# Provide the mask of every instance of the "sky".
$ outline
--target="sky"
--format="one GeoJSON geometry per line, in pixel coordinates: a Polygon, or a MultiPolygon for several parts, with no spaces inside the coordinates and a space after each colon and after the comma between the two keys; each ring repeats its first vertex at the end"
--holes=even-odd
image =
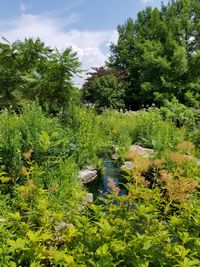
{"type": "MultiPolygon", "coordinates": [[[[103,65],[109,54],[109,47],[111,42],[117,43],[117,26],[122,24],[129,18],[136,18],[138,12],[149,6],[156,7],[160,7],[162,1],[158,0],[0,0],[0,37],[6,37],[11,43],[19,39],[22,40],[26,37],[40,38],[46,45],[63,50],[67,47],[71,46],[73,50],[77,52],[82,69],[86,72],[92,67],[97,67],[103,65]]],[[[83,78],[75,80],[76,85],[80,86],[83,81],[83,78]]],[[[163,0],[165,4],[169,0],[163,0]]]]}

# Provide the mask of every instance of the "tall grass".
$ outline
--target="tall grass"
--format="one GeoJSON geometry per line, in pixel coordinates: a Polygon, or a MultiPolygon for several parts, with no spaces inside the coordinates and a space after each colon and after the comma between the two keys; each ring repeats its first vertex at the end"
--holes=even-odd
{"type": "Polygon", "coordinates": [[[101,126],[103,130],[104,130],[107,137],[111,142],[113,146],[116,150],[118,155],[122,158],[124,158],[125,153],[129,146],[132,144],[133,140],[134,133],[136,129],[136,120],[135,113],[124,113],[113,110],[105,110],[101,117],[101,126]]]}
{"type": "Polygon", "coordinates": [[[82,167],[86,165],[95,165],[93,166],[100,164],[99,159],[99,155],[105,152],[108,146],[109,148],[110,142],[109,137],[107,136],[105,131],[101,124],[101,119],[96,113],[94,109],[80,109],[79,112],[80,119],[79,126],[76,132],[75,133],[77,145],[78,146],[76,156],[77,162],[80,167],[82,167]]]}
{"type": "Polygon", "coordinates": [[[141,111],[137,112],[136,123],[136,129],[134,133],[134,137],[133,140],[138,143],[144,146],[149,148],[153,148],[158,151],[163,151],[167,149],[174,149],[175,147],[178,143],[181,138],[183,138],[184,132],[180,129],[176,128],[173,124],[164,120],[163,119],[158,110],[149,110],[147,111],[141,111]]]}

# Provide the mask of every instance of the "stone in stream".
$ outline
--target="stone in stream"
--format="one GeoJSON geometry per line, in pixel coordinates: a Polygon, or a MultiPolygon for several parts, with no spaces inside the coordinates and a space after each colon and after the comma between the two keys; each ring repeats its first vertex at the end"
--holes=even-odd
{"type": "MultiPolygon", "coordinates": [[[[127,154],[127,158],[131,158],[135,155],[136,156],[140,156],[146,158],[148,158],[152,156],[153,154],[153,149],[145,148],[141,146],[137,145],[131,145],[128,150],[127,154]]],[[[134,162],[129,160],[124,162],[120,169],[123,171],[129,170],[133,170],[135,168],[135,164],[134,162]]]]}
{"type": "Polygon", "coordinates": [[[119,168],[123,171],[130,170],[133,170],[135,168],[135,164],[131,161],[125,161],[121,167],[119,168]]]}
{"type": "Polygon", "coordinates": [[[79,170],[78,175],[78,177],[84,185],[89,183],[95,180],[96,179],[98,174],[97,175],[97,170],[91,167],[89,167],[79,170]]]}

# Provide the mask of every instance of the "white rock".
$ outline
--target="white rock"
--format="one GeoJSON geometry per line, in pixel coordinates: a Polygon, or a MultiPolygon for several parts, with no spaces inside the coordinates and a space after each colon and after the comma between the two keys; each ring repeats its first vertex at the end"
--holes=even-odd
{"type": "Polygon", "coordinates": [[[93,203],[93,194],[91,193],[87,193],[86,198],[85,200],[86,204],[93,203]]]}
{"type": "Polygon", "coordinates": [[[95,180],[97,176],[97,171],[96,169],[87,168],[80,170],[78,173],[78,178],[80,179],[83,184],[87,184],[95,180]]]}
{"type": "Polygon", "coordinates": [[[141,146],[137,145],[131,145],[129,149],[128,153],[135,153],[143,157],[148,158],[152,156],[153,154],[153,149],[145,148],[141,146]]]}
{"type": "Polygon", "coordinates": [[[125,161],[121,167],[120,169],[123,171],[129,170],[133,170],[135,168],[135,164],[131,161],[125,161]]]}

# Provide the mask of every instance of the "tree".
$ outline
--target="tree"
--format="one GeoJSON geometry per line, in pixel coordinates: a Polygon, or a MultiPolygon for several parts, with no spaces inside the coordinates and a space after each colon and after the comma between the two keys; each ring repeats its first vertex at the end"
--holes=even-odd
{"type": "Polygon", "coordinates": [[[128,19],[124,25],[118,26],[118,32],[119,36],[118,43],[111,45],[111,56],[108,63],[109,67],[117,70],[123,73],[124,78],[128,85],[126,93],[125,103],[133,108],[137,108],[144,104],[150,104],[154,103],[161,105],[165,99],[171,100],[174,96],[182,103],[198,107],[200,102],[200,70],[199,66],[200,58],[200,6],[198,0],[179,0],[173,1],[167,5],[162,4],[161,10],[154,8],[147,7],[144,11],[139,12],[136,20],[128,19]]]}
{"type": "Polygon", "coordinates": [[[58,112],[60,108],[66,108],[71,100],[76,91],[73,85],[72,80],[73,75],[77,73],[80,65],[76,56],[76,53],[72,53],[71,48],[67,48],[64,52],[59,52],[57,49],[53,50],[45,46],[39,39],[35,40],[31,39],[25,39],[25,41],[17,41],[11,44],[4,38],[4,42],[0,42],[0,102],[2,106],[16,106],[23,98],[33,100],[38,99],[39,103],[43,106],[47,104],[52,112],[58,112]]]}
{"type": "Polygon", "coordinates": [[[88,102],[95,104],[98,109],[106,107],[107,108],[113,108],[120,109],[125,107],[124,103],[125,93],[125,85],[122,81],[122,77],[120,76],[119,72],[114,71],[104,67],[99,67],[101,68],[93,68],[94,72],[91,72],[87,74],[89,75],[83,86],[82,95],[83,99],[88,102]]]}

